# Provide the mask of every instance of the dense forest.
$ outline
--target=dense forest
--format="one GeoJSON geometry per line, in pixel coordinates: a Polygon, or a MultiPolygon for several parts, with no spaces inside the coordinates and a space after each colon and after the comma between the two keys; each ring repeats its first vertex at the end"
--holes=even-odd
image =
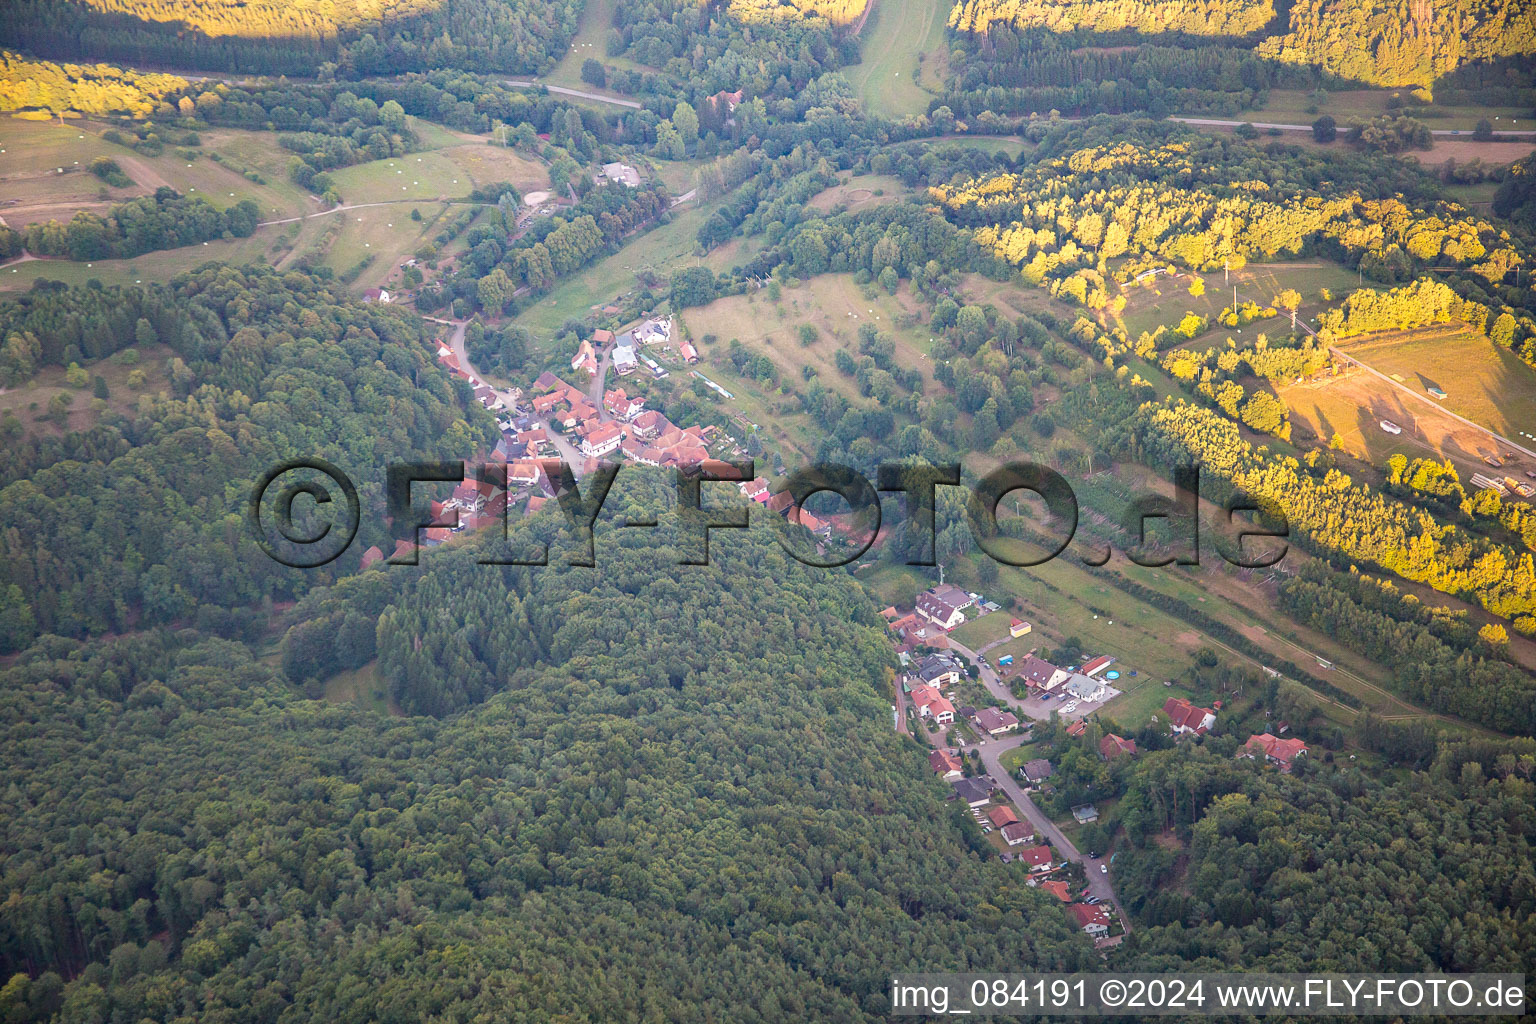
{"type": "MultiPolygon", "coordinates": [[[[598,569],[511,570],[479,565],[472,549],[426,555],[423,570],[368,571],[305,606],[379,607],[380,664],[418,688],[488,674],[506,691],[450,720],[388,718],[296,699],[284,680],[237,645],[159,631],[99,644],[81,661],[62,640],[45,641],[5,672],[0,712],[7,734],[3,888],[12,896],[0,918],[0,973],[26,972],[0,993],[8,1020],[191,1016],[201,1020],[413,1020],[564,1016],[672,1020],[883,1019],[890,972],[911,969],[1088,969],[1096,958],[1053,903],[1009,866],[977,855],[917,747],[891,731],[883,697],[889,649],[869,601],[846,578],[798,566],[762,532],[717,539],[709,569],[668,567],[668,546],[630,529],[603,536],[598,569]],[[425,674],[411,668],[414,635],[445,659],[425,674]],[[69,838],[92,834],[88,852],[69,838]]],[[[610,505],[652,500],[650,494],[616,490],[610,505]]]]}
{"type": "MultiPolygon", "coordinates": [[[[1519,0],[1374,0],[1368,4],[1343,0],[1301,0],[1281,6],[1262,0],[1214,0],[1193,4],[1148,0],[955,0],[947,23],[963,39],[974,43],[1001,32],[1043,32],[1067,36],[1081,44],[1101,39],[1124,43],[1162,34],[1186,37],[1193,42],[1204,36],[1225,36],[1240,43],[1231,51],[1257,67],[1269,62],[1310,67],[1339,80],[1386,86],[1429,86],[1467,67],[1494,66],[1506,58],[1536,55],[1536,26],[1519,0]],[[1284,16],[1279,33],[1260,38],[1265,31],[1275,32],[1277,13],[1284,16]]],[[[1189,52],[1202,53],[1208,48],[1195,44],[1189,52]]],[[[1058,85],[1093,82],[1087,77],[1058,85]]],[[[965,73],[974,73],[978,67],[967,62],[965,73]]]]}
{"type": "Polygon", "coordinates": [[[141,119],[149,116],[164,97],[185,89],[188,83],[178,76],[158,73],[142,73],[105,64],[61,64],[29,59],[8,50],[0,50],[0,111],[29,111],[46,114],[74,111],[84,114],[128,116],[141,119]]]}
{"type": "Polygon", "coordinates": [[[176,0],[150,4],[140,0],[17,0],[0,8],[0,34],[11,44],[49,58],[85,57],[181,68],[309,76],[326,64],[348,77],[451,66],[464,70],[534,73],[544,69],[568,47],[582,6],[580,0],[397,0],[367,4],[337,4],[316,0],[249,3],[244,0],[176,0]]]}

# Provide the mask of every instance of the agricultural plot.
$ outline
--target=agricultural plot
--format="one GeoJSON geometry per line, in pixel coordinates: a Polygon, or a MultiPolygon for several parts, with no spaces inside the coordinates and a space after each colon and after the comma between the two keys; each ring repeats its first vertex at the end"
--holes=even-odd
{"type": "MultiPolygon", "coordinates": [[[[1406,332],[1383,332],[1340,347],[1342,351],[1402,384],[1413,395],[1359,369],[1281,390],[1294,418],[1324,442],[1338,432],[1346,451],[1380,465],[1393,454],[1450,458],[1458,465],[1463,480],[1485,469],[1482,457],[1507,450],[1483,430],[1470,427],[1444,414],[1449,411],[1534,449],[1536,444],[1520,433],[1536,429],[1536,372],[1479,333],[1461,325],[1443,325],[1406,332]],[[1387,435],[1379,425],[1384,418],[1402,427],[1401,435],[1387,435]],[[1446,392],[1445,400],[1436,400],[1428,391],[1433,386],[1446,392]]],[[[1531,459],[1522,457],[1513,464],[1521,469],[1536,469],[1531,459]]]]}

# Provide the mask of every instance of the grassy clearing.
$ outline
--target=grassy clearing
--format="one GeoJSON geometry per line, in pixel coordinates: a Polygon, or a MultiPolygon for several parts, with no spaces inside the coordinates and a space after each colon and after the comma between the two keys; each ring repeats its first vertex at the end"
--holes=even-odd
{"type": "MultiPolygon", "coordinates": [[[[1176,277],[1158,276],[1143,284],[1127,284],[1121,288],[1128,301],[1119,321],[1132,339],[1161,325],[1175,326],[1188,311],[1212,319],[1232,302],[1232,286],[1236,284],[1239,302],[1253,301],[1262,307],[1269,305],[1280,291],[1290,287],[1302,294],[1301,316],[1309,319],[1328,306],[1342,299],[1357,286],[1357,278],[1340,265],[1324,261],[1310,261],[1293,264],[1256,264],[1224,274],[1219,270],[1200,275],[1206,287],[1202,296],[1191,295],[1189,289],[1196,275],[1182,273],[1176,277]],[[1332,301],[1321,299],[1323,288],[1332,295],[1332,301]]],[[[1289,331],[1288,317],[1257,323],[1248,329],[1273,333],[1289,331]]],[[[1210,333],[1224,337],[1228,329],[1215,325],[1210,333]]]]}
{"type": "Polygon", "coordinates": [[[639,69],[645,67],[627,58],[609,56],[606,49],[606,35],[612,29],[617,0],[586,0],[579,24],[569,49],[559,62],[541,79],[546,83],[618,98],[629,98],[623,94],[610,89],[600,89],[583,80],[579,74],[585,59],[596,59],[608,68],[639,69]]]}
{"type": "Polygon", "coordinates": [[[695,259],[718,270],[729,268],[729,263],[721,264],[717,253],[707,257],[697,257],[697,231],[720,205],[716,203],[674,212],[670,221],[636,237],[617,252],[566,278],[557,287],[519,315],[518,322],[532,330],[539,345],[553,344],[556,331],[569,319],[583,319],[596,308],[638,288],[638,274],[651,273],[665,281],[676,267],[695,259]]]}
{"type": "Polygon", "coordinates": [[[869,174],[845,177],[843,183],[824,190],[811,198],[806,205],[824,213],[840,206],[848,210],[861,210],[905,198],[909,193],[901,181],[893,176],[869,174]]]}
{"type": "Polygon", "coordinates": [[[377,714],[398,716],[403,713],[388,696],[383,681],[378,677],[376,660],[355,669],[343,671],[325,682],[324,699],[331,704],[353,703],[377,714]]]}
{"type": "MultiPolygon", "coordinates": [[[[1240,118],[1269,122],[1309,124],[1324,111],[1343,125],[1353,118],[1364,120],[1388,113],[1388,100],[1396,93],[1410,104],[1414,103],[1409,89],[1380,89],[1331,91],[1317,113],[1308,112],[1310,92],[1303,90],[1271,89],[1265,106],[1258,110],[1246,112],[1240,118]]],[[[1513,128],[1520,128],[1519,121],[1529,119],[1530,109],[1518,107],[1491,107],[1435,105],[1418,115],[1433,129],[1471,130],[1482,117],[1500,117],[1498,124],[1508,124],[1513,128]]]]}
{"type": "Polygon", "coordinates": [[[861,63],[843,70],[867,110],[881,116],[898,117],[925,113],[934,94],[914,80],[914,74],[927,70],[925,81],[936,81],[942,74],[933,65],[945,57],[944,22],[949,6],[936,0],[872,0],[874,7],[861,31],[861,63]]]}
{"type": "Polygon", "coordinates": [[[338,190],[348,204],[402,200],[430,200],[466,197],[473,186],[467,172],[441,152],[429,151],[337,169],[332,174],[338,190]]]}
{"type": "MultiPolygon", "coordinates": [[[[92,387],[75,388],[66,384],[64,367],[44,367],[29,381],[17,388],[0,390],[0,416],[13,413],[21,422],[24,430],[31,434],[60,436],[68,430],[84,430],[100,419],[93,407],[92,387]],[[39,416],[47,412],[49,402],[58,394],[67,394],[73,399],[65,425],[52,420],[39,420],[39,416]]],[[[132,415],[140,395],[153,395],[169,387],[164,364],[174,354],[169,348],[159,345],[138,348],[139,361],[131,365],[119,358],[111,357],[85,365],[91,377],[101,376],[109,387],[108,408],[122,414],[132,415]],[[145,383],[136,389],[128,386],[128,377],[136,368],[145,374],[145,383]]]]}
{"type": "Polygon", "coordinates": [[[877,285],[872,290],[855,284],[851,274],[829,274],[813,278],[794,288],[784,288],[779,302],[770,301],[765,290],[723,298],[699,310],[687,311],[686,320],[696,335],[715,334],[723,345],[736,338],[745,346],[770,357],[785,381],[799,386],[803,366],[812,366],[825,386],[839,390],[851,400],[862,403],[855,380],[836,369],[835,353],[842,348],[857,356],[857,330],[862,323],[869,322],[895,339],[895,364],[919,369],[931,380],[928,358],[932,340],[925,325],[912,322],[923,308],[904,283],[893,297],[877,285]],[[819,336],[809,347],[802,344],[798,333],[801,325],[813,325],[819,336]]]}

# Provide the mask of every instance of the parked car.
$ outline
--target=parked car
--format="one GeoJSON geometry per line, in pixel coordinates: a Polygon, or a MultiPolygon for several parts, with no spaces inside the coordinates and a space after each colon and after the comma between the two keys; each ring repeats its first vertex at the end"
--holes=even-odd
{"type": "Polygon", "coordinates": [[[1094,896],[1084,901],[1087,905],[1096,905],[1101,902],[1101,898],[1094,896]]]}
{"type": "Polygon", "coordinates": [[[1107,874],[1107,865],[1103,864],[1100,864],[1100,868],[1101,874],[1107,874]]]}
{"type": "Polygon", "coordinates": [[[1380,428],[1387,433],[1395,435],[1401,434],[1401,427],[1392,421],[1383,419],[1379,424],[1380,428]]]}

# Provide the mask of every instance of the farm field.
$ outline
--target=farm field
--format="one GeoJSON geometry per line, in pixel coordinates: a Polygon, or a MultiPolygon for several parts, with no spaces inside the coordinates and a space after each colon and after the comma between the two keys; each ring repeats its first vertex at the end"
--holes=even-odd
{"type": "Polygon", "coordinates": [[[542,163],[520,156],[510,148],[480,144],[465,144],[342,168],[331,173],[346,204],[409,200],[429,200],[466,197],[474,187],[501,181],[511,182],[521,193],[548,188],[547,171],[542,163]]]}
{"type": "MultiPolygon", "coordinates": [[[[945,59],[944,22],[950,6],[937,0],[872,0],[874,7],[860,33],[861,63],[843,71],[867,109],[876,114],[891,117],[913,116],[925,113],[934,94],[914,81],[913,72],[945,59]]],[[[924,78],[937,83],[938,75],[930,70],[924,78]]]]}
{"type": "MultiPolygon", "coordinates": [[[[1389,332],[1350,341],[1339,346],[1342,351],[1387,375],[1398,377],[1410,388],[1425,395],[1429,386],[1438,386],[1448,393],[1441,406],[1503,435],[1519,440],[1522,429],[1536,432],[1536,371],[1477,331],[1456,323],[1403,332],[1389,332]]],[[[1410,411],[1421,414],[1431,409],[1423,403],[1411,403],[1410,411]]]]}

